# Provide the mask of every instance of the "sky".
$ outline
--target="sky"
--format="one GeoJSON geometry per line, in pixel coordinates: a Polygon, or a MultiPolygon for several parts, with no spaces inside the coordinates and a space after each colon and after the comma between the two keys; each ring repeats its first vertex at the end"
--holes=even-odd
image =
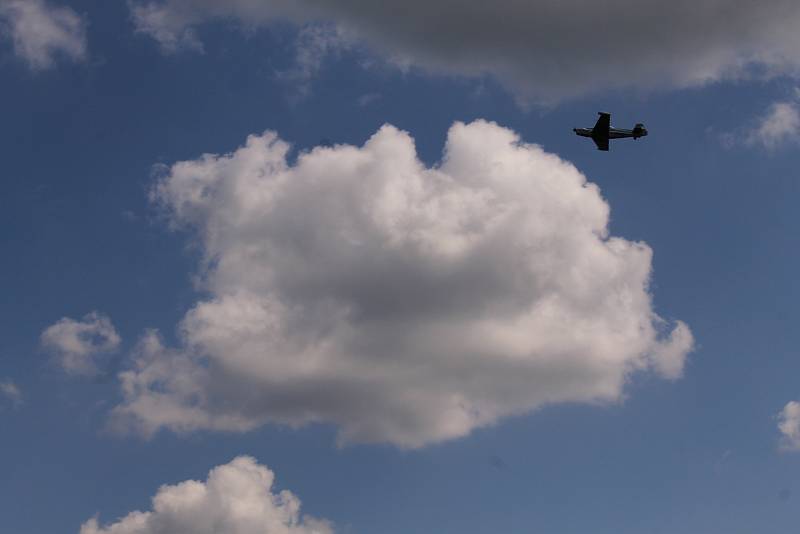
{"type": "Polygon", "coordinates": [[[728,534],[797,532],[800,470],[800,368],[797,300],[800,115],[800,7],[795,2],[615,1],[589,6],[549,0],[484,2],[436,0],[399,2],[248,0],[0,0],[0,288],[0,532],[81,534],[578,533],[728,534]],[[613,141],[605,153],[571,130],[594,125],[598,111],[611,112],[614,126],[647,125],[648,137],[613,141]]]}

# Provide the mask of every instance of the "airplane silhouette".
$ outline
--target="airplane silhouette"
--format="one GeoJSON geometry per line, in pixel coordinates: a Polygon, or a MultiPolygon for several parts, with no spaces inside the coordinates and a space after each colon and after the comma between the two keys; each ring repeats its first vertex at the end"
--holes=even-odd
{"type": "Polygon", "coordinates": [[[625,129],[615,128],[610,126],[610,113],[602,112],[598,112],[599,118],[593,128],[574,128],[573,130],[578,136],[589,137],[594,141],[599,151],[609,151],[609,139],[632,138],[635,140],[640,137],[647,136],[648,132],[644,125],[640,123],[636,124],[633,129],[625,129]]]}

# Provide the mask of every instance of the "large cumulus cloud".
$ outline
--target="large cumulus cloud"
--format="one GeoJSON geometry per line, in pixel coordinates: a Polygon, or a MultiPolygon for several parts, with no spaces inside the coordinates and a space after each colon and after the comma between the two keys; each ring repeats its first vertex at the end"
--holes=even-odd
{"type": "Polygon", "coordinates": [[[152,499],[153,509],[147,512],[135,511],[109,525],[101,527],[95,517],[84,523],[79,534],[329,534],[333,532],[328,522],[299,514],[301,504],[298,498],[288,490],[272,493],[274,474],[267,467],[260,465],[251,457],[241,456],[229,463],[212,469],[205,482],[190,480],[174,485],[163,485],[152,499]]]}
{"type": "Polygon", "coordinates": [[[136,0],[131,4],[138,29],[154,36],[168,49],[198,45],[193,28],[210,19],[234,19],[249,27],[265,24],[278,19],[291,19],[298,22],[331,21],[348,33],[359,37],[390,60],[442,72],[463,75],[494,74],[525,99],[550,100],[615,87],[683,87],[750,74],[755,70],[760,74],[797,73],[800,54],[800,5],[794,0],[743,0],[732,2],[713,0],[679,0],[668,2],[657,0],[611,0],[600,2],[553,0],[501,0],[490,2],[479,0],[415,0],[376,2],[369,0],[232,0],[224,3],[211,0],[136,0]]]}
{"type": "Polygon", "coordinates": [[[121,375],[125,401],[114,410],[118,421],[150,433],[164,426],[181,432],[198,429],[245,430],[267,422],[298,425],[310,422],[335,423],[341,442],[388,442],[409,448],[466,435],[472,429],[555,402],[611,402],[620,400],[626,380],[633,371],[651,369],[668,378],[679,377],[693,338],[681,321],[670,327],[652,311],[649,290],[652,251],[647,245],[608,236],[609,208],[597,189],[575,167],[491,122],[452,125],[441,164],[429,168],[419,161],[410,135],[385,125],[362,146],[319,147],[287,164],[288,145],[271,132],[249,137],[245,145],[228,155],[210,155],[174,164],[157,183],[152,196],[168,213],[172,224],[195,234],[204,252],[202,279],[209,296],[190,309],[180,326],[181,346],[165,347],[157,332],[146,333],[135,352],[135,366],[121,375]]]}

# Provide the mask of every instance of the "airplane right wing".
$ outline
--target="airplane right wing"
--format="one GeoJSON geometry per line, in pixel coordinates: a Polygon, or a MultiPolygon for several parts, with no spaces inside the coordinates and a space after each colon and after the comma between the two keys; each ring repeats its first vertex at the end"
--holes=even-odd
{"type": "Polygon", "coordinates": [[[595,137],[591,137],[597,146],[598,150],[604,151],[608,151],[609,149],[609,141],[608,137],[603,138],[595,137]]]}

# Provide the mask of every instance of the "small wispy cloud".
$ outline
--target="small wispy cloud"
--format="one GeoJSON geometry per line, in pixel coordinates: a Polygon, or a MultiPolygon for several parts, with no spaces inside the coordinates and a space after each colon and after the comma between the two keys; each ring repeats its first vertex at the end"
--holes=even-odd
{"type": "Polygon", "coordinates": [[[744,127],[734,132],[723,134],[722,139],[723,144],[729,147],[740,145],[751,147],[758,147],[771,151],[788,144],[794,144],[800,142],[800,91],[795,90],[794,98],[781,101],[773,102],[762,115],[753,120],[750,125],[744,127]]]}
{"type": "Polygon", "coordinates": [[[72,8],[53,6],[42,0],[0,0],[0,36],[7,35],[12,40],[15,55],[24,60],[32,70],[43,70],[53,67],[60,56],[76,62],[85,61],[87,57],[87,42],[85,22],[72,8]]]}
{"type": "Polygon", "coordinates": [[[771,105],[768,111],[759,121],[756,127],[749,134],[746,139],[746,144],[763,146],[768,149],[774,149],[780,145],[789,142],[796,142],[800,137],[800,111],[796,102],[778,102],[771,105]]]}
{"type": "Polygon", "coordinates": [[[330,24],[308,24],[300,29],[295,39],[294,46],[294,60],[291,67],[287,70],[277,72],[276,75],[279,80],[291,85],[294,99],[301,99],[307,97],[311,92],[311,83],[318,75],[321,70],[326,59],[332,56],[336,56],[354,47],[354,40],[338,26],[330,24]]]}
{"type": "Polygon", "coordinates": [[[357,98],[357,103],[359,107],[366,107],[376,102],[382,98],[379,93],[367,93],[357,98]]]}
{"type": "Polygon", "coordinates": [[[781,434],[780,444],[779,445],[781,450],[786,451],[800,452],[800,402],[796,401],[789,401],[778,415],[778,429],[781,434]]]}
{"type": "Polygon", "coordinates": [[[162,52],[166,54],[173,54],[181,52],[203,52],[203,45],[197,36],[192,24],[195,20],[191,14],[181,10],[168,9],[167,5],[150,2],[146,3],[134,0],[129,0],[128,4],[136,33],[147,35],[154,39],[158,44],[162,52]]]}
{"type": "Polygon", "coordinates": [[[0,380],[0,396],[4,397],[11,402],[12,406],[16,408],[22,405],[22,394],[18,386],[9,380],[0,380]]]}
{"type": "Polygon", "coordinates": [[[113,352],[120,346],[121,339],[109,318],[96,312],[91,312],[79,320],[64,317],[44,330],[41,335],[41,345],[53,354],[61,368],[70,375],[95,375],[98,371],[97,356],[113,352]]]}

